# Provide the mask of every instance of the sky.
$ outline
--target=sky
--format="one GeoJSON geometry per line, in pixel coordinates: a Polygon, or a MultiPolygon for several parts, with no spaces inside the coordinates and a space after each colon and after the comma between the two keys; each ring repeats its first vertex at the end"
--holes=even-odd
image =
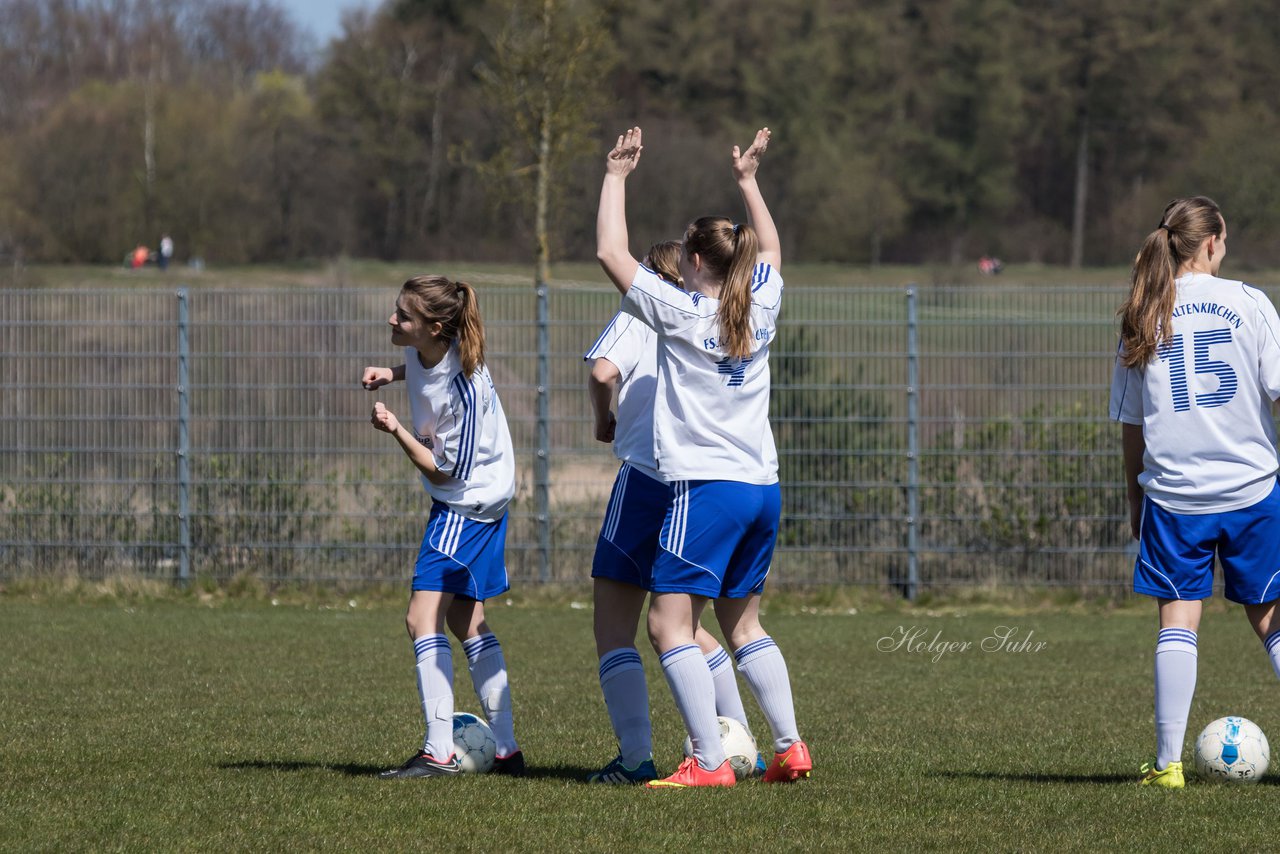
{"type": "Polygon", "coordinates": [[[342,10],[354,7],[376,8],[382,0],[275,0],[279,5],[288,10],[299,25],[313,33],[322,46],[340,33],[340,17],[342,10]]]}

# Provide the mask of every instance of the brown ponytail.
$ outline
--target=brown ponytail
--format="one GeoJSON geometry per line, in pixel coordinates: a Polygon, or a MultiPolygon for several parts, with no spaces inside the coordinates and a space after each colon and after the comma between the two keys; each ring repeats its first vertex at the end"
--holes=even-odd
{"type": "Polygon", "coordinates": [[[451,280],[443,276],[425,275],[408,279],[402,287],[402,292],[410,297],[412,304],[428,323],[441,322],[443,338],[457,342],[463,371],[470,378],[477,368],[485,362],[485,334],[475,291],[468,283],[451,280]]]}
{"type": "Polygon", "coordinates": [[[1217,204],[1205,196],[1174,199],[1166,208],[1159,227],[1147,236],[1135,260],[1131,275],[1131,291],[1117,314],[1121,320],[1122,364],[1128,367],[1143,367],[1155,358],[1159,347],[1172,338],[1172,314],[1176,297],[1175,279],[1181,266],[1196,255],[1205,239],[1223,234],[1224,222],[1217,204]]]}
{"type": "Polygon", "coordinates": [[[662,278],[671,283],[683,288],[684,286],[678,265],[681,244],[676,241],[663,241],[652,245],[646,254],[647,265],[662,278]]]}
{"type": "Polygon", "coordinates": [[[699,254],[710,275],[722,281],[718,313],[720,346],[729,356],[742,358],[751,355],[753,334],[751,323],[751,285],[759,247],[758,237],[749,224],[735,224],[724,217],[703,217],[691,224],[686,231],[685,250],[688,255],[699,254]]]}
{"type": "Polygon", "coordinates": [[[458,343],[463,370],[469,379],[477,368],[484,363],[485,353],[485,333],[474,288],[466,282],[455,282],[460,302],[460,307],[456,322],[456,339],[458,343]]]}

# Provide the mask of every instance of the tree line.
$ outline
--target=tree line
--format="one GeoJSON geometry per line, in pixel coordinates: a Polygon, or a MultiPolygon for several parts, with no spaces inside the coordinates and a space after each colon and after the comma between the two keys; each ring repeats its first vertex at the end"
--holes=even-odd
{"type": "Polygon", "coordinates": [[[739,210],[728,167],[730,147],[767,123],[775,134],[762,178],[791,259],[850,263],[955,263],[994,253],[1007,260],[1074,265],[1125,263],[1172,196],[1204,193],[1220,201],[1230,220],[1236,264],[1280,263],[1280,81],[1280,20],[1267,0],[1149,0],[1141,4],[1080,0],[775,0],[771,3],[592,0],[387,0],[374,10],[347,12],[337,38],[319,45],[273,0],[0,0],[0,254],[18,261],[111,262],[167,231],[177,239],[179,257],[238,263],[350,255],[392,260],[590,258],[602,156],[619,129],[636,124],[645,128],[646,153],[628,203],[634,243],[676,236],[692,215],[739,210]]]}

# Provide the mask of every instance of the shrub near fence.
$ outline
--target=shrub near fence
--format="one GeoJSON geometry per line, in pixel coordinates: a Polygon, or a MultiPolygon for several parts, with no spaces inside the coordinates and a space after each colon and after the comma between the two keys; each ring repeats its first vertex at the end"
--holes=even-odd
{"type": "MultiPolygon", "coordinates": [[[[415,555],[428,502],[397,446],[367,425],[372,396],[358,387],[362,367],[401,360],[387,340],[387,290],[189,290],[184,318],[174,290],[0,290],[0,508],[0,574],[7,578],[71,574],[91,578],[128,571],[155,577],[257,575],[268,581],[402,581],[415,555]]],[[[785,513],[772,578],[778,584],[854,584],[907,589],[991,583],[1116,586],[1129,574],[1118,430],[1105,415],[1119,291],[1113,289],[989,287],[807,288],[792,283],[773,352],[773,422],[780,453],[785,513]]],[[[581,355],[617,308],[616,296],[602,289],[551,288],[549,346],[550,561],[542,565],[532,477],[536,438],[536,339],[532,288],[481,285],[492,372],[505,406],[520,460],[507,557],[514,583],[585,580],[616,462],[592,437],[581,355]]],[[[377,393],[396,411],[408,411],[400,386],[377,393]]]]}

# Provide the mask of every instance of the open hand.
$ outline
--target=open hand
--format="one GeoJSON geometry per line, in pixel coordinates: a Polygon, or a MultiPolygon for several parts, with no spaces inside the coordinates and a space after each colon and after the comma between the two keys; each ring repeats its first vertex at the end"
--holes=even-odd
{"type": "Polygon", "coordinates": [[[770,130],[766,127],[757,131],[756,135],[752,143],[745,152],[741,152],[737,144],[733,148],[732,153],[734,174],[736,179],[741,180],[755,177],[761,157],[767,149],[771,135],[770,130]]]}
{"type": "Polygon", "coordinates": [[[642,133],[639,127],[629,129],[619,136],[615,145],[606,157],[606,170],[607,174],[626,176],[636,168],[642,151],[642,133]]]}

